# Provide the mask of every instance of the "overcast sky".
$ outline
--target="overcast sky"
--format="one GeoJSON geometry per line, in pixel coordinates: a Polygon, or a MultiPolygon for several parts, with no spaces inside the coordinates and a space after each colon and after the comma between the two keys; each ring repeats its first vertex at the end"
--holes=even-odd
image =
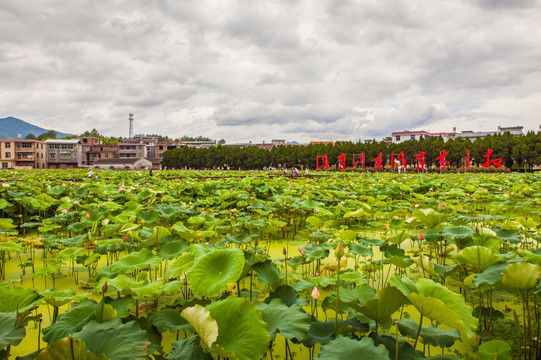
{"type": "Polygon", "coordinates": [[[78,134],[94,128],[106,136],[128,136],[130,112],[135,114],[134,133],[155,133],[175,137],[200,135],[232,142],[257,142],[284,139],[288,141],[380,139],[394,131],[411,130],[444,131],[459,130],[496,130],[498,126],[523,125],[525,130],[538,130],[541,119],[541,0],[284,0],[280,1],[180,0],[117,0],[113,1],[79,0],[0,0],[0,117],[13,116],[44,128],[78,134]]]}

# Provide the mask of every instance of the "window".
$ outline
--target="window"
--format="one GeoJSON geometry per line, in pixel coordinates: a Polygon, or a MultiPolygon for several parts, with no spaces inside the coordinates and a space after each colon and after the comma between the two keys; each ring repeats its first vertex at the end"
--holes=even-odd
{"type": "Polygon", "coordinates": [[[411,140],[415,140],[415,135],[411,135],[411,140]]]}
{"type": "Polygon", "coordinates": [[[6,152],[5,154],[5,158],[10,158],[11,157],[11,153],[10,152],[6,152]]]}
{"type": "Polygon", "coordinates": [[[8,163],[2,163],[2,168],[6,169],[7,167],[8,169],[8,163]]]}
{"type": "Polygon", "coordinates": [[[400,141],[400,135],[397,135],[396,137],[396,141],[400,141]]]}
{"type": "Polygon", "coordinates": [[[71,160],[72,157],[70,153],[63,153],[61,154],[60,155],[60,159],[65,160],[71,160]]]}
{"type": "Polygon", "coordinates": [[[105,153],[104,156],[105,158],[109,158],[109,154],[107,153],[105,153]]]}
{"type": "Polygon", "coordinates": [[[50,153],[49,156],[50,159],[56,159],[56,153],[50,153]]]}
{"type": "Polygon", "coordinates": [[[74,146],[72,145],[66,144],[62,144],[61,147],[61,149],[73,149],[74,146]]]}
{"type": "Polygon", "coordinates": [[[49,149],[58,149],[61,147],[57,144],[50,144],[48,145],[49,149]]]}
{"type": "Polygon", "coordinates": [[[5,148],[10,148],[11,147],[11,143],[7,142],[5,144],[5,148]]]}
{"type": "Polygon", "coordinates": [[[30,143],[23,143],[22,146],[22,148],[28,148],[26,149],[32,148],[32,144],[30,143]]]}

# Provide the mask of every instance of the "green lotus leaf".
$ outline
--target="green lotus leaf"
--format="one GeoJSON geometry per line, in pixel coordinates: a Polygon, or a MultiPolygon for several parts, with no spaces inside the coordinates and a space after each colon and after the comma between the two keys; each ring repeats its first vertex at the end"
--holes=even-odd
{"type": "Polygon", "coordinates": [[[277,332],[287,339],[292,339],[294,338],[301,341],[306,337],[310,328],[310,315],[304,311],[300,305],[295,304],[290,307],[287,306],[281,299],[275,298],[269,304],[263,303],[258,303],[256,306],[261,312],[263,316],[263,321],[267,322],[267,329],[271,337],[271,341],[275,339],[277,332]]]}
{"type": "Polygon", "coordinates": [[[525,262],[511,263],[503,272],[501,280],[496,285],[497,287],[508,290],[526,290],[536,286],[537,280],[541,274],[541,268],[537,265],[525,262]]]}
{"type": "Polygon", "coordinates": [[[419,220],[422,224],[434,226],[440,224],[442,219],[441,218],[441,214],[437,212],[433,209],[429,208],[430,209],[421,209],[415,210],[412,214],[412,216],[419,220]]]}
{"type": "Polygon", "coordinates": [[[86,345],[83,340],[75,340],[70,336],[65,338],[57,340],[57,341],[42,350],[34,360],[74,360],[72,359],[81,360],[110,360],[105,354],[100,354],[99,356],[95,356],[92,352],[87,351],[86,345]]]}
{"type": "Polygon", "coordinates": [[[0,218],[0,228],[7,229],[12,229],[17,227],[18,226],[13,224],[13,219],[5,218],[0,218]]]}
{"type": "Polygon", "coordinates": [[[129,294],[133,291],[131,290],[137,288],[147,285],[147,282],[139,280],[129,277],[125,275],[120,275],[112,279],[101,279],[99,283],[96,285],[96,289],[101,290],[105,282],[107,282],[109,292],[110,291],[117,291],[121,292],[125,294],[129,294]]]}
{"type": "MultiPolygon", "coordinates": [[[[445,304],[445,308],[457,314],[461,321],[468,337],[473,337],[477,328],[478,320],[472,316],[470,307],[466,304],[462,295],[456,293],[448,289],[442,285],[429,279],[419,279],[416,284],[420,294],[440,300],[445,304]]],[[[455,320],[449,319],[452,323],[455,320]]],[[[407,297],[411,300],[410,296],[407,297]]],[[[442,321],[440,322],[444,323],[446,322],[442,321]]]]}
{"type": "Polygon", "coordinates": [[[9,346],[15,346],[19,344],[26,335],[26,329],[22,326],[19,325],[18,319],[16,313],[0,313],[0,350],[4,349],[9,346]]]}
{"type": "Polygon", "coordinates": [[[123,324],[121,319],[116,318],[101,324],[93,320],[83,327],[83,330],[73,335],[74,339],[80,339],[85,341],[88,350],[97,355],[104,354],[112,360],[143,360],[147,358],[146,348],[149,344],[146,332],[142,330],[137,322],[133,321],[123,324]]]}
{"type": "Polygon", "coordinates": [[[373,339],[365,337],[360,340],[360,341],[344,337],[340,335],[337,338],[322,346],[319,355],[318,360],[325,360],[348,359],[358,359],[360,353],[365,358],[375,360],[389,360],[390,358],[387,349],[383,346],[375,346],[373,339]]]}
{"type": "Polygon", "coordinates": [[[186,227],[183,223],[184,222],[179,221],[173,225],[172,230],[186,240],[191,240],[195,235],[195,231],[192,230],[186,227]]]}
{"type": "Polygon", "coordinates": [[[451,354],[439,354],[441,355],[437,355],[429,356],[423,359],[432,360],[463,360],[451,354]]]}
{"type": "Polygon", "coordinates": [[[9,241],[5,242],[0,242],[0,251],[4,252],[5,251],[9,251],[9,252],[13,251],[14,252],[23,250],[23,248],[19,243],[11,242],[13,241],[9,241]]]}
{"type": "Polygon", "coordinates": [[[423,232],[424,238],[425,241],[429,243],[435,243],[444,239],[440,230],[441,229],[430,228],[432,229],[428,229],[423,232]]]}
{"type": "Polygon", "coordinates": [[[473,267],[479,272],[483,272],[486,268],[495,264],[499,262],[500,258],[492,253],[491,249],[481,246],[471,246],[464,249],[455,256],[456,262],[473,267]]]}
{"type": "Polygon", "coordinates": [[[413,263],[415,263],[420,269],[423,274],[426,273],[433,276],[438,277],[440,275],[436,272],[435,268],[435,264],[431,262],[429,257],[421,254],[421,255],[411,259],[413,263]]]}
{"type": "Polygon", "coordinates": [[[43,340],[48,343],[51,344],[59,340],[79,331],[90,321],[94,318],[98,305],[94,300],[85,299],[75,307],[72,308],[66,312],[59,315],[58,320],[55,324],[43,329],[43,340]]]}
{"type": "Polygon", "coordinates": [[[475,275],[475,278],[472,283],[476,287],[483,284],[493,285],[502,279],[504,271],[510,263],[498,263],[488,267],[481,273],[475,275]]]}
{"type": "Polygon", "coordinates": [[[512,244],[517,244],[521,242],[523,237],[512,232],[502,229],[496,229],[495,232],[498,238],[502,240],[506,241],[512,244]]]}
{"type": "Polygon", "coordinates": [[[391,315],[401,307],[409,302],[406,296],[396,288],[388,286],[378,290],[377,294],[377,298],[368,298],[361,307],[360,312],[378,323],[389,320],[391,315]]]}
{"type": "Polygon", "coordinates": [[[334,321],[329,321],[325,322],[319,321],[315,321],[317,322],[312,322],[306,338],[302,342],[304,346],[308,347],[312,347],[316,344],[325,344],[329,342],[333,338],[334,332],[334,321]]]}
{"type": "Polygon", "coordinates": [[[165,277],[168,280],[174,278],[179,277],[188,272],[192,266],[194,262],[194,257],[192,253],[187,252],[182,254],[179,258],[175,259],[167,270],[165,277]]]}
{"type": "Polygon", "coordinates": [[[85,241],[88,237],[88,234],[81,234],[83,235],[79,235],[72,238],[64,239],[60,239],[60,242],[68,246],[75,246],[80,244],[85,241]]]}
{"type": "Polygon", "coordinates": [[[121,297],[114,299],[109,297],[105,297],[104,299],[105,303],[110,305],[116,310],[117,316],[117,317],[121,318],[125,318],[128,317],[131,306],[134,304],[134,299],[130,296],[126,296],[128,297],[121,297]]]}
{"type": "Polygon", "coordinates": [[[319,217],[313,216],[308,216],[310,217],[306,218],[306,222],[315,228],[319,228],[322,227],[323,223],[321,219],[319,217]]]}
{"type": "Polygon", "coordinates": [[[388,263],[404,269],[412,265],[413,261],[409,258],[398,256],[392,256],[387,260],[387,264],[388,263]]]}
{"type": "MultiPolygon", "coordinates": [[[[420,335],[423,339],[424,343],[432,346],[445,347],[451,347],[460,337],[458,330],[452,329],[438,329],[431,324],[430,326],[422,326],[421,329],[420,335]]],[[[412,318],[406,319],[398,320],[397,325],[401,335],[414,339],[416,338],[419,326],[412,318]]]]}
{"type": "Polygon", "coordinates": [[[375,346],[381,345],[385,346],[391,359],[406,360],[414,360],[424,358],[422,352],[414,349],[409,343],[405,341],[400,337],[397,345],[396,336],[389,335],[372,332],[368,335],[374,342],[375,346]],[[396,355],[397,349],[398,344],[398,356],[396,355]]]}
{"type": "Polygon", "coordinates": [[[398,245],[402,243],[402,242],[411,238],[411,235],[406,231],[404,230],[392,236],[388,239],[388,242],[398,245]]]}
{"type": "Polygon", "coordinates": [[[528,250],[523,250],[524,258],[527,261],[537,265],[541,265],[541,255],[540,255],[536,253],[532,253],[532,252],[528,250]]]}
{"type": "Polygon", "coordinates": [[[457,226],[453,227],[448,227],[443,229],[441,233],[445,238],[452,239],[452,238],[457,239],[463,239],[471,237],[475,234],[475,232],[472,228],[465,226],[457,226]]]}
{"type": "Polygon", "coordinates": [[[70,259],[74,258],[84,252],[85,252],[85,248],[75,247],[70,247],[65,249],[64,249],[57,254],[56,256],[60,259],[70,259]]]}
{"type": "Polygon", "coordinates": [[[352,241],[356,239],[358,237],[359,233],[359,232],[351,230],[343,229],[345,230],[340,230],[336,235],[338,238],[344,241],[352,241]]]}
{"type": "Polygon", "coordinates": [[[481,344],[479,347],[479,356],[481,360],[496,360],[494,359],[503,360],[512,360],[511,347],[509,344],[504,341],[500,340],[491,340],[481,344]]]}
{"type": "Polygon", "coordinates": [[[196,259],[188,274],[188,283],[190,287],[196,294],[211,297],[219,296],[228,288],[227,283],[236,282],[239,278],[244,267],[244,253],[239,249],[221,249],[216,250],[196,259]]]}
{"type": "Polygon", "coordinates": [[[194,332],[194,328],[187,322],[187,320],[181,317],[179,310],[170,308],[166,308],[159,311],[153,311],[149,316],[150,321],[156,326],[161,333],[165,333],[168,329],[171,332],[181,331],[186,332],[194,332]]]}
{"type": "Polygon", "coordinates": [[[367,279],[366,275],[362,275],[357,271],[350,269],[351,270],[347,270],[340,274],[340,280],[351,283],[364,283],[367,279]]]}
{"type": "Polygon", "coordinates": [[[156,208],[159,213],[163,216],[168,219],[172,219],[180,215],[181,213],[177,206],[163,205],[164,206],[159,206],[156,208]]]}
{"type": "Polygon", "coordinates": [[[270,336],[267,330],[267,325],[262,319],[262,313],[247,299],[230,297],[224,300],[214,302],[206,307],[212,317],[217,322],[219,331],[217,340],[212,346],[212,352],[218,355],[226,357],[235,357],[240,360],[261,359],[269,347],[270,341],[270,336]]]}
{"type": "Polygon", "coordinates": [[[152,235],[148,239],[143,241],[144,245],[150,247],[156,244],[162,239],[166,237],[171,235],[171,231],[168,229],[162,226],[158,226],[154,227],[152,235]]]}
{"type": "Polygon", "coordinates": [[[49,289],[42,292],[41,293],[45,302],[54,307],[59,307],[68,303],[74,300],[75,296],[75,290],[69,289],[62,291],[57,291],[49,289]]]}
{"type": "Polygon", "coordinates": [[[178,341],[172,341],[173,348],[171,352],[166,356],[167,359],[178,360],[212,360],[212,356],[209,354],[204,352],[202,348],[198,342],[199,336],[192,336],[188,338],[178,341]]]}
{"type": "Polygon", "coordinates": [[[119,242],[108,243],[108,244],[99,246],[93,251],[98,254],[105,255],[109,253],[124,251],[131,249],[133,246],[133,244],[119,241],[119,242]]]}
{"type": "Polygon", "coordinates": [[[144,220],[145,226],[155,226],[160,221],[160,217],[158,213],[156,211],[152,210],[147,210],[149,211],[142,211],[138,214],[138,218],[142,220],[144,220]]]}
{"type": "Polygon", "coordinates": [[[358,218],[367,217],[370,215],[365,209],[361,208],[360,209],[353,211],[347,212],[344,216],[344,218],[358,218]]]}
{"type": "Polygon", "coordinates": [[[289,285],[284,285],[277,288],[271,293],[270,292],[269,296],[263,301],[269,305],[272,300],[277,298],[282,300],[288,307],[292,306],[296,304],[303,306],[308,304],[308,299],[303,298],[299,296],[297,291],[289,285]]]}
{"type": "Polygon", "coordinates": [[[114,271],[120,274],[125,274],[132,271],[136,270],[141,270],[147,268],[147,266],[159,266],[161,262],[161,258],[155,255],[150,251],[144,248],[138,252],[134,252],[121,258],[121,259],[109,266],[110,270],[114,271]]]}
{"type": "Polygon", "coordinates": [[[499,319],[505,319],[505,315],[500,311],[492,307],[478,306],[471,312],[473,316],[479,319],[481,316],[486,319],[491,318],[494,320],[499,319]]]}
{"type": "Polygon", "coordinates": [[[371,246],[369,246],[361,244],[353,243],[355,244],[351,244],[347,247],[349,248],[349,253],[359,256],[373,256],[373,250],[371,246]]]}
{"type": "Polygon", "coordinates": [[[282,279],[280,272],[276,264],[268,259],[264,261],[253,265],[253,269],[259,281],[263,283],[263,284],[267,284],[272,286],[278,284],[282,279]]]}
{"type": "Polygon", "coordinates": [[[36,303],[41,297],[37,292],[31,289],[22,288],[18,287],[13,288],[5,287],[0,287],[0,312],[10,313],[13,312],[21,312],[29,309],[35,306],[36,303]]]}
{"type": "Polygon", "coordinates": [[[181,316],[187,320],[201,339],[201,345],[205,351],[209,351],[217,339],[219,330],[217,321],[211,316],[210,311],[199,305],[193,306],[185,309],[181,312],[181,316]]]}
{"type": "Polygon", "coordinates": [[[531,217],[526,218],[521,216],[517,218],[517,220],[525,229],[531,228],[535,229],[537,226],[537,224],[533,218],[531,217]]]}
{"type": "Polygon", "coordinates": [[[190,248],[188,243],[183,240],[177,240],[175,241],[171,241],[166,243],[162,246],[158,252],[158,255],[163,259],[169,260],[175,257],[181,256],[184,253],[188,252],[190,248]]]}

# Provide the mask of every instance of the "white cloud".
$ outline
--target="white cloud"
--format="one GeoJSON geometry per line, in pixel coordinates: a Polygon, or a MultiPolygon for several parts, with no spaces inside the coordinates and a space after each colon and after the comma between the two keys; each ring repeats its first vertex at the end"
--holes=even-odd
{"type": "Polygon", "coordinates": [[[127,136],[127,114],[135,113],[135,132],[140,133],[159,133],[173,137],[203,135],[230,142],[279,138],[298,141],[379,138],[404,129],[446,131],[452,128],[490,130],[500,125],[521,125],[530,130],[538,129],[541,46],[541,4],[536,0],[416,1],[395,0],[386,2],[370,0],[360,2],[330,0],[314,2],[308,0],[253,2],[228,0],[170,1],[114,0],[103,2],[77,0],[66,4],[57,0],[20,0],[0,4],[0,32],[7,35],[0,38],[0,107],[4,116],[14,116],[37,125],[65,132],[78,133],[95,128],[109,136],[127,136]]]}

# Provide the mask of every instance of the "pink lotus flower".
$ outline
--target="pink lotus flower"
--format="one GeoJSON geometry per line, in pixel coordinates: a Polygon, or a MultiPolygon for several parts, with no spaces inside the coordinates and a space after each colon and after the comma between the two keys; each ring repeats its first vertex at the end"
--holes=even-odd
{"type": "Polygon", "coordinates": [[[314,209],[314,213],[317,213],[317,209],[315,207],[314,209]]]}
{"type": "Polygon", "coordinates": [[[289,185],[288,188],[288,190],[291,190],[292,186],[293,185],[289,185]]]}
{"type": "Polygon", "coordinates": [[[441,211],[445,208],[444,207],[441,203],[439,204],[438,205],[438,210],[441,211]]]}
{"type": "Polygon", "coordinates": [[[305,251],[304,248],[300,248],[299,251],[302,257],[303,256],[305,255],[305,251]]]}
{"type": "Polygon", "coordinates": [[[4,188],[8,188],[11,186],[7,183],[2,183],[2,187],[4,188]]]}
{"type": "Polygon", "coordinates": [[[316,300],[320,297],[320,293],[317,287],[318,286],[314,286],[313,290],[311,294],[312,298],[316,300]]]}
{"type": "Polygon", "coordinates": [[[475,197],[473,197],[473,201],[477,201],[477,198],[475,197]]]}
{"type": "Polygon", "coordinates": [[[90,218],[90,214],[88,212],[85,214],[85,218],[88,218],[86,219],[90,218]]]}
{"type": "Polygon", "coordinates": [[[383,223],[382,228],[385,232],[387,230],[387,226],[384,224],[383,223]]]}
{"type": "Polygon", "coordinates": [[[424,239],[424,235],[423,232],[420,232],[417,238],[419,240],[423,240],[424,239]]]}
{"type": "Polygon", "coordinates": [[[341,201],[340,204],[343,205],[346,203],[343,201],[341,201]]]}
{"type": "Polygon", "coordinates": [[[63,209],[62,212],[62,214],[65,214],[69,211],[67,209],[63,209]]]}
{"type": "Polygon", "coordinates": [[[419,204],[415,204],[415,205],[416,210],[419,206],[419,204]]]}
{"type": "Polygon", "coordinates": [[[74,200],[73,204],[74,202],[74,205],[78,205],[79,204],[78,200],[74,200]]]}
{"type": "Polygon", "coordinates": [[[123,237],[123,241],[127,241],[127,237],[125,234],[123,237]]]}

